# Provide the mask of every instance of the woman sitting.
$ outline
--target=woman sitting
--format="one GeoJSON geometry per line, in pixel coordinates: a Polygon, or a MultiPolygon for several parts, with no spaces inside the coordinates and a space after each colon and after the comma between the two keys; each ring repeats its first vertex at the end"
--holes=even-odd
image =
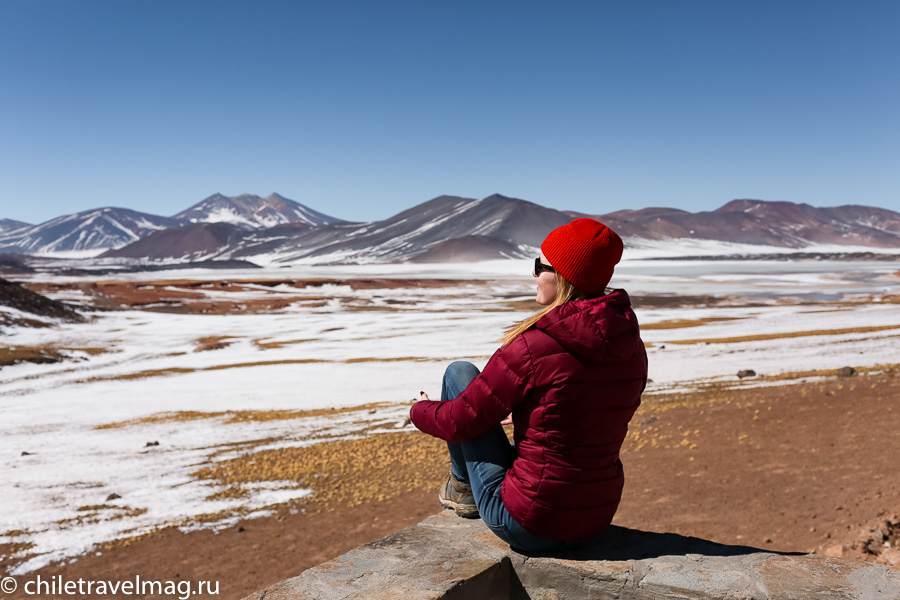
{"type": "Polygon", "coordinates": [[[547,307],[511,328],[482,372],[468,362],[453,362],[443,377],[441,401],[429,401],[426,395],[411,408],[411,420],[419,430],[447,441],[451,462],[450,474],[438,493],[441,504],[464,517],[481,517],[489,529],[519,552],[534,553],[564,549],[595,538],[608,527],[618,507],[625,479],[619,452],[647,381],[647,357],[626,291],[605,289],[623,252],[623,242],[614,231],[593,219],[582,218],[551,231],[543,243],[533,271],[537,281],[537,302],[547,307]],[[501,425],[509,414],[514,428],[514,445],[510,445],[501,425]]]}

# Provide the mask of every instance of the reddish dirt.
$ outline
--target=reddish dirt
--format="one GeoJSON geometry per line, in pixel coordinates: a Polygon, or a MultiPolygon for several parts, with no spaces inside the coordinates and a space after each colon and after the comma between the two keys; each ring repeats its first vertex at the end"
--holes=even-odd
{"type": "MultiPolygon", "coordinates": [[[[305,569],[333,558],[354,547],[421,520],[437,511],[436,494],[419,492],[405,494],[388,502],[373,501],[357,507],[316,507],[309,512],[285,513],[278,516],[244,522],[218,532],[200,531],[186,533],[170,528],[125,546],[121,545],[99,553],[81,557],[71,564],[51,566],[18,578],[19,589],[12,595],[0,594],[0,598],[34,598],[22,593],[26,581],[61,576],[64,580],[133,580],[137,574],[142,580],[208,582],[219,585],[219,594],[201,596],[210,598],[239,599],[265,586],[296,575],[305,569]]],[[[41,599],[72,598],[64,595],[41,594],[41,599]]],[[[153,596],[121,595],[122,598],[149,598],[153,596]]]]}
{"type": "MultiPolygon", "coordinates": [[[[626,471],[626,491],[615,523],[647,531],[674,532],[721,542],[782,551],[811,551],[852,541],[861,526],[900,510],[900,461],[896,461],[896,432],[900,430],[900,376],[890,373],[736,391],[712,391],[645,404],[635,417],[622,457],[626,471]]],[[[219,581],[219,598],[236,599],[281,580],[438,511],[435,485],[383,501],[368,501],[352,508],[345,505],[309,505],[309,513],[287,514],[245,522],[217,533],[206,531],[183,533],[172,529],[65,564],[52,566],[17,579],[22,583],[39,575],[45,579],[58,574],[67,579],[134,579],[219,581]]],[[[19,592],[9,598],[28,598],[19,592]]]]}
{"type": "MultiPolygon", "coordinates": [[[[296,303],[306,307],[324,306],[329,296],[292,296],[288,294],[268,295],[260,293],[260,297],[229,300],[208,297],[209,292],[220,293],[258,291],[258,287],[289,286],[297,289],[318,288],[327,285],[347,286],[355,290],[459,287],[461,281],[446,279],[353,278],[349,279],[246,279],[222,281],[212,280],[109,281],[48,283],[29,283],[25,286],[32,292],[51,296],[60,292],[80,291],[84,296],[86,305],[100,309],[140,309],[158,312],[197,314],[240,314],[278,311],[296,303]]],[[[485,281],[465,281],[466,284],[485,284],[485,281]]]]}
{"type": "Polygon", "coordinates": [[[900,463],[896,455],[897,433],[900,429],[900,377],[893,373],[879,376],[832,378],[822,382],[701,395],[669,410],[638,414],[631,427],[631,441],[622,457],[626,471],[626,490],[615,521],[620,525],[656,531],[672,531],[726,543],[739,543],[773,550],[810,551],[845,540],[862,524],[900,509],[900,463]],[[667,440],[635,450],[634,436],[644,437],[652,427],[658,427],[667,440]]]}

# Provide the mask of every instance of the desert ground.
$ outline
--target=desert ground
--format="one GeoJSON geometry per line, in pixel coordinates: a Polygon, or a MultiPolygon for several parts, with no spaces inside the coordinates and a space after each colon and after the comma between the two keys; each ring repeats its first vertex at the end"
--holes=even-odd
{"type": "MultiPolygon", "coordinates": [[[[441,443],[415,431],[404,418],[419,389],[436,390],[444,364],[457,358],[484,364],[505,327],[534,310],[528,281],[516,277],[468,278],[373,272],[371,276],[285,277],[72,278],[24,278],[29,289],[79,307],[87,322],[6,327],[0,350],[0,414],[3,418],[4,525],[0,529],[0,570],[22,581],[55,575],[70,579],[128,578],[219,581],[220,597],[237,598],[439,511],[435,491],[448,466],[441,443]]],[[[623,450],[627,482],[616,524],[777,550],[813,551],[892,563],[897,558],[900,468],[892,453],[900,423],[898,265],[879,265],[879,271],[851,268],[728,274],[698,284],[692,265],[666,279],[634,269],[628,282],[650,357],[652,378],[623,450]]]]}

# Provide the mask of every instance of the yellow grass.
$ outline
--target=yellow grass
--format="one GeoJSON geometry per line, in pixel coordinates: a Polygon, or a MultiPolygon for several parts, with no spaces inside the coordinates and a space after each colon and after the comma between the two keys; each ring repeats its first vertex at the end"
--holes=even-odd
{"type": "MultiPolygon", "coordinates": [[[[734,392],[754,388],[758,382],[781,382],[787,385],[802,384],[804,379],[815,378],[830,378],[837,381],[837,369],[822,369],[818,370],[795,371],[771,375],[761,374],[745,380],[721,381],[694,381],[689,383],[695,390],[687,392],[669,392],[663,391],[644,398],[652,398],[641,405],[639,411],[651,410],[665,410],[672,406],[688,404],[695,398],[703,397],[705,402],[715,402],[723,399],[729,399],[734,392]]],[[[900,372],[900,363],[888,363],[869,366],[854,366],[858,375],[842,380],[853,382],[872,375],[900,372]]]]}
{"type": "Polygon", "coordinates": [[[416,362],[428,362],[433,361],[450,362],[456,359],[448,358],[438,358],[424,357],[407,356],[403,357],[390,357],[386,358],[366,357],[347,359],[339,362],[350,364],[373,362],[401,362],[405,361],[416,362]]]}
{"type": "Polygon", "coordinates": [[[384,500],[412,490],[436,488],[448,468],[446,445],[435,438],[415,432],[381,433],[361,439],[327,442],[305,447],[276,449],[259,451],[199,469],[193,475],[196,479],[216,482],[226,489],[243,484],[271,481],[294,481],[297,488],[312,488],[313,496],[303,501],[334,502],[354,506],[369,500],[384,500]]]}
{"type": "Polygon", "coordinates": [[[125,380],[129,380],[178,374],[191,373],[199,370],[194,368],[170,367],[172,368],[146,370],[137,372],[113,376],[99,377],[94,377],[78,381],[78,383],[88,383],[104,381],[125,380]]]}
{"type": "Polygon", "coordinates": [[[831,335],[839,335],[855,333],[867,333],[895,329],[900,329],[900,324],[888,325],[835,329],[826,329],[768,334],[759,334],[733,337],[680,340],[670,340],[664,343],[669,344],[679,344],[684,345],[693,344],[734,343],[805,337],[831,335]]]}
{"type": "MultiPolygon", "coordinates": [[[[409,491],[435,489],[448,469],[445,443],[410,429],[402,431],[372,435],[358,439],[332,441],[301,447],[260,450],[202,467],[192,474],[197,480],[213,482],[222,488],[218,495],[225,497],[240,494],[243,488],[269,481],[293,482],[297,489],[310,487],[314,493],[300,502],[355,505],[372,500],[382,501],[409,491]]],[[[652,416],[680,406],[694,407],[699,413],[713,405],[730,404],[740,409],[751,409],[763,406],[754,401],[740,402],[738,393],[723,386],[712,386],[704,391],[666,395],[642,404],[632,422],[624,452],[635,452],[647,447],[666,447],[690,453],[703,445],[703,432],[695,427],[668,431],[661,428],[652,416]]],[[[899,365],[880,365],[876,370],[888,370],[899,365]]],[[[207,517],[214,521],[231,515],[219,515],[207,517]]],[[[759,412],[750,410],[750,420],[759,412]]]]}
{"type": "Polygon", "coordinates": [[[654,323],[641,324],[641,330],[656,330],[673,329],[695,327],[704,325],[708,323],[724,321],[738,320],[741,318],[735,317],[710,317],[712,318],[690,319],[681,319],[667,320],[654,323]]]}
{"type": "Polygon", "coordinates": [[[98,523],[102,521],[120,520],[129,517],[135,517],[146,513],[148,508],[136,508],[125,506],[97,505],[78,507],[77,511],[84,513],[77,516],[56,521],[57,525],[67,528],[66,526],[78,526],[86,524],[98,523]]]}
{"type": "Polygon", "coordinates": [[[0,537],[18,537],[26,534],[27,532],[23,530],[11,530],[0,534],[0,537]]]}
{"type": "Polygon", "coordinates": [[[319,340],[314,338],[278,341],[262,341],[267,338],[261,338],[253,340],[254,345],[263,350],[272,349],[280,349],[286,346],[305,343],[319,340]]]}
{"type": "Polygon", "coordinates": [[[260,422],[297,419],[326,416],[352,412],[375,411],[396,405],[390,403],[380,402],[347,407],[320,409],[298,410],[246,410],[207,412],[197,411],[179,411],[158,413],[140,418],[98,425],[94,428],[99,430],[119,428],[137,425],[193,421],[198,420],[228,418],[223,422],[227,424],[249,422],[260,422]]]}
{"type": "MultiPolygon", "coordinates": [[[[201,466],[192,475],[195,479],[213,484],[217,489],[210,494],[209,499],[240,498],[257,484],[278,481],[296,489],[311,488],[314,494],[294,502],[351,505],[373,500],[386,500],[408,491],[436,489],[448,468],[445,443],[407,427],[401,431],[324,442],[304,447],[252,450],[240,456],[201,466]]],[[[747,410],[747,418],[755,420],[768,401],[762,402],[754,397],[745,398],[747,390],[730,390],[726,385],[716,385],[702,391],[665,395],[642,404],[632,422],[623,452],[637,452],[645,448],[670,448],[689,453],[704,445],[704,431],[694,426],[682,427],[670,431],[660,426],[653,416],[679,406],[690,406],[700,414],[711,406],[725,404],[747,410]]],[[[288,418],[377,409],[379,404],[329,411],[242,411],[217,415],[253,419],[288,418]]],[[[900,371],[900,364],[887,364],[860,370],[862,376],[847,380],[833,380],[826,385],[861,385],[868,387],[872,381],[865,373],[879,371],[900,371]]],[[[234,510],[207,514],[192,518],[191,522],[218,522],[246,511],[239,507],[234,510]]],[[[141,420],[205,417],[210,413],[164,413],[141,420]]],[[[824,383],[797,384],[797,393],[823,388],[824,383]]],[[[808,371],[782,375],[778,377],[807,377],[831,372],[808,371]]],[[[745,433],[741,440],[748,441],[745,433]]]]}
{"type": "Polygon", "coordinates": [[[74,352],[83,352],[93,356],[99,355],[108,352],[106,348],[92,347],[75,347],[61,346],[53,344],[42,346],[0,346],[0,352],[8,351],[13,352],[20,351],[24,352],[31,351],[39,351],[43,350],[61,352],[59,351],[74,352]]]}
{"type": "Polygon", "coordinates": [[[34,543],[28,542],[14,542],[12,543],[6,543],[0,544],[0,559],[13,555],[19,554],[36,547],[34,543]]]}
{"type": "Polygon", "coordinates": [[[80,383],[88,383],[108,381],[130,380],[189,373],[204,371],[215,371],[231,369],[267,366],[298,364],[319,364],[323,363],[350,364],[370,362],[401,362],[405,361],[416,362],[451,362],[458,359],[451,357],[423,357],[407,356],[405,357],[362,357],[340,360],[318,359],[288,359],[227,364],[196,368],[176,367],[147,370],[112,376],[94,377],[77,381],[80,383]]]}
{"type": "Polygon", "coordinates": [[[194,352],[197,352],[213,350],[225,348],[233,343],[231,340],[237,339],[236,336],[219,335],[221,336],[208,336],[199,338],[194,341],[195,347],[194,352]]]}
{"type": "Polygon", "coordinates": [[[114,505],[102,504],[97,505],[89,505],[78,507],[76,510],[80,512],[96,512],[102,510],[112,509],[115,510],[120,508],[114,505]]]}
{"type": "Polygon", "coordinates": [[[239,486],[231,486],[213,493],[205,497],[205,500],[210,501],[214,501],[226,499],[241,499],[249,497],[249,490],[243,488],[239,486]]]}
{"type": "MultiPolygon", "coordinates": [[[[821,369],[817,370],[797,371],[767,376],[763,375],[752,379],[754,380],[777,381],[800,379],[816,377],[835,377],[837,369],[821,369]]],[[[859,375],[865,375],[883,372],[892,372],[900,370],[900,364],[895,363],[893,364],[882,364],[871,366],[860,366],[854,367],[859,375]]]]}
{"type": "Polygon", "coordinates": [[[507,311],[512,311],[527,310],[535,312],[542,308],[534,299],[530,300],[510,300],[502,303],[507,311]]]}
{"type": "Polygon", "coordinates": [[[96,347],[69,347],[51,344],[43,346],[0,346],[0,366],[6,366],[21,362],[55,363],[72,358],[66,353],[77,352],[83,352],[93,356],[109,352],[105,349],[96,347]]]}

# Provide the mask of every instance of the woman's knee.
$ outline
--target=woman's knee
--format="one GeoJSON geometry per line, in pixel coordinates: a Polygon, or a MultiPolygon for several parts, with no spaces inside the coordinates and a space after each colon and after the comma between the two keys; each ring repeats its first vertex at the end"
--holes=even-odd
{"type": "Polygon", "coordinates": [[[473,364],[467,361],[454,361],[445,370],[444,378],[474,379],[481,371],[473,364]]]}
{"type": "Polygon", "coordinates": [[[464,361],[455,361],[446,368],[443,378],[443,386],[442,399],[451,399],[455,397],[465,389],[468,385],[481,372],[478,368],[470,362],[464,361]]]}

